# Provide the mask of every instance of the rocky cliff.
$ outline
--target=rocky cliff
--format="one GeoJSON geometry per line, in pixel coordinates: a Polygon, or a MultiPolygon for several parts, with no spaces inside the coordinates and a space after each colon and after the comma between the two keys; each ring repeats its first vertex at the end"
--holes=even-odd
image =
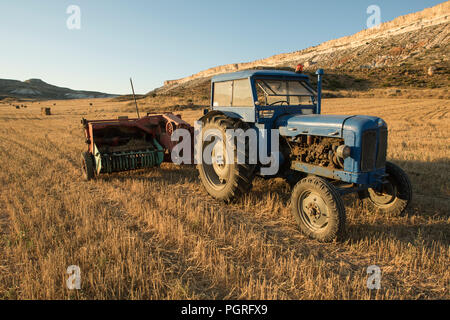
{"type": "Polygon", "coordinates": [[[255,68],[268,67],[292,67],[299,63],[303,63],[308,72],[320,67],[333,70],[345,69],[350,71],[357,70],[369,70],[374,68],[397,67],[407,66],[410,64],[419,65],[421,69],[425,68],[427,72],[448,71],[449,33],[450,27],[448,17],[450,13],[450,0],[431,8],[415,13],[399,17],[389,22],[384,23],[377,27],[364,30],[353,35],[325,42],[317,46],[294,52],[276,55],[268,58],[246,63],[229,64],[208,69],[182,79],[165,81],[164,85],[168,89],[193,80],[207,78],[217,74],[255,68]]]}

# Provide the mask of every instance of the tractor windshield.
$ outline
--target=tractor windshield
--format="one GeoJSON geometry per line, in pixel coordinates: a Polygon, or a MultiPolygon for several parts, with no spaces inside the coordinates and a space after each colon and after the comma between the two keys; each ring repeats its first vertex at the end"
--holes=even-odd
{"type": "Polygon", "coordinates": [[[305,81],[283,80],[261,80],[256,80],[256,87],[258,98],[260,105],[270,106],[271,105],[312,105],[315,100],[316,93],[305,81]]]}

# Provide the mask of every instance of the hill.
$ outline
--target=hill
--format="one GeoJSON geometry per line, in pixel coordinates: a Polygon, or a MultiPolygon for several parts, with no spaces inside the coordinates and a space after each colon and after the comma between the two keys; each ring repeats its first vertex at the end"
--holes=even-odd
{"type": "Polygon", "coordinates": [[[294,52],[281,54],[251,62],[230,64],[211,68],[181,79],[165,81],[164,86],[148,93],[148,105],[165,102],[168,98],[173,103],[190,104],[209,104],[209,81],[211,77],[218,74],[249,69],[269,69],[273,68],[291,70],[299,63],[305,65],[305,73],[312,76],[317,68],[324,68],[326,73],[324,87],[328,96],[351,96],[358,93],[367,96],[397,96],[417,98],[427,97],[448,98],[449,76],[449,63],[448,56],[450,40],[449,35],[450,27],[448,17],[450,10],[450,0],[443,3],[416,13],[403,16],[382,24],[377,28],[367,29],[353,35],[325,42],[317,46],[294,52]],[[159,96],[165,98],[155,100],[159,96]]]}
{"type": "Polygon", "coordinates": [[[70,99],[102,98],[114,97],[115,95],[108,94],[99,92],[89,91],[74,90],[67,88],[60,87],[48,84],[40,79],[30,79],[22,82],[17,80],[0,79],[0,99],[9,99],[7,98],[24,99],[49,100],[70,99]]]}

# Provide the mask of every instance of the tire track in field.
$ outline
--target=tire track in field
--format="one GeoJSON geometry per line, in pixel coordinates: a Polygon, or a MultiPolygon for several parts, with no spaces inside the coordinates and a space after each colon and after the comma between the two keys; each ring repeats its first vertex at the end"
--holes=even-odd
{"type": "MultiPolygon", "coordinates": [[[[73,160],[67,156],[64,155],[60,149],[56,148],[53,144],[47,142],[32,143],[32,140],[20,140],[10,137],[2,137],[4,142],[9,142],[9,146],[13,147],[17,147],[23,150],[26,154],[34,156],[36,160],[41,160],[43,166],[35,169],[47,168],[45,169],[52,169],[48,167],[54,167],[55,172],[58,166],[62,171],[67,173],[68,168],[67,163],[75,170],[77,167],[73,160]],[[52,148],[58,151],[57,153],[51,152],[52,148]]],[[[21,163],[30,163],[32,159],[31,157],[26,157],[25,160],[29,160],[21,163]]],[[[17,158],[17,150],[12,155],[12,159],[17,158]]]]}
{"type": "MultiPolygon", "coordinates": [[[[4,145],[5,140],[1,139],[2,146],[1,150],[5,159],[9,160],[7,166],[1,171],[10,177],[15,175],[23,177],[21,179],[13,178],[13,180],[8,182],[8,188],[6,192],[2,192],[2,198],[9,217],[9,225],[11,232],[8,236],[10,243],[13,243],[9,251],[7,266],[8,271],[5,277],[9,283],[14,284],[12,287],[5,288],[4,294],[10,295],[6,291],[12,289],[19,298],[21,291],[21,275],[25,271],[22,268],[26,263],[16,256],[14,256],[14,247],[18,247],[21,237],[26,234],[22,231],[25,225],[25,221],[30,211],[36,205],[31,196],[35,190],[27,182],[27,178],[41,178],[36,170],[32,170],[32,166],[22,165],[30,162],[30,158],[25,156],[25,154],[16,150],[10,151],[15,145],[8,144],[4,145]],[[16,160],[21,165],[15,164],[11,164],[12,159],[16,160]]],[[[38,226],[41,221],[36,221],[38,226]]]]}
{"type": "MultiPolygon", "coordinates": [[[[174,246],[182,248],[186,260],[191,260],[190,263],[194,263],[196,266],[201,265],[203,270],[211,266],[210,264],[206,265],[202,264],[202,261],[191,261],[198,259],[194,258],[188,258],[192,249],[196,247],[193,243],[201,236],[194,232],[190,232],[190,231],[186,224],[186,220],[181,218],[173,213],[166,210],[167,208],[158,207],[154,201],[150,198],[148,204],[154,208],[154,210],[159,210],[160,212],[156,219],[161,219],[165,220],[164,225],[160,225],[159,223],[149,224],[145,217],[139,215],[128,209],[128,215],[132,215],[136,219],[138,219],[143,224],[145,229],[149,228],[164,238],[169,237],[174,246]],[[175,236],[176,234],[180,235],[181,234],[186,235],[186,241],[179,242],[180,238],[175,236]],[[174,228],[175,232],[172,233],[165,228],[174,228]],[[191,241],[187,238],[194,235],[195,239],[191,241]],[[189,247],[190,244],[193,247],[189,247]]],[[[214,279],[214,275],[209,273],[202,276],[208,279],[211,288],[213,287],[218,288],[219,292],[215,293],[221,295],[219,298],[221,299],[225,297],[226,287],[219,284],[214,279]]],[[[129,191],[124,187],[122,182],[115,180],[110,181],[110,186],[113,190],[120,192],[122,196],[120,198],[129,197],[129,191]]],[[[131,207],[135,201],[136,196],[128,200],[131,207]]],[[[150,188],[155,192],[159,192],[162,190],[150,188]]],[[[148,192],[147,187],[143,191],[148,192]]],[[[208,247],[208,240],[205,242],[208,247]]]]}
{"type": "Polygon", "coordinates": [[[50,138],[48,133],[46,133],[45,136],[46,141],[57,151],[60,156],[60,158],[65,159],[67,162],[71,164],[72,168],[80,168],[80,166],[73,158],[69,156],[68,152],[68,150],[69,152],[67,144],[65,150],[62,149],[59,144],[55,142],[51,139],[50,138]]]}
{"type": "MultiPolygon", "coordinates": [[[[15,187],[11,199],[15,198],[19,199],[20,206],[14,206],[15,211],[20,211],[27,203],[29,208],[33,207],[35,202],[30,196],[35,190],[29,187],[29,183],[27,181],[31,178],[35,178],[41,181],[41,188],[47,188],[60,185],[67,189],[74,185],[71,178],[68,182],[64,180],[64,175],[57,175],[59,182],[55,184],[53,180],[54,175],[50,174],[41,174],[46,170],[50,170],[51,173],[58,172],[58,166],[63,169],[67,167],[61,165],[45,155],[41,152],[40,148],[38,152],[24,144],[10,138],[4,138],[3,136],[0,142],[3,146],[3,151],[8,159],[14,159],[17,164],[6,167],[6,171],[8,175],[22,177],[22,179],[14,179],[9,186],[9,189],[15,187]],[[42,158],[52,165],[50,166],[46,166],[36,167],[34,161],[43,162],[42,158]],[[35,157],[27,157],[28,153],[35,157]],[[10,168],[19,169],[17,170],[10,170],[10,168]],[[4,142],[9,142],[5,146],[4,142]]],[[[62,200],[58,193],[51,196],[61,201],[62,200]]],[[[10,201],[10,205],[14,204],[10,201]]]]}
{"type": "Polygon", "coordinates": [[[419,120],[418,124],[421,124],[428,119],[427,115],[430,111],[430,106],[438,103],[442,103],[442,101],[429,101],[399,100],[385,100],[386,105],[381,103],[377,101],[377,105],[370,105],[369,107],[361,106],[361,103],[352,103],[349,105],[342,101],[342,107],[339,103],[340,108],[338,112],[336,112],[336,106],[333,105],[331,113],[344,114],[354,114],[357,109],[359,114],[365,114],[367,113],[381,117],[387,117],[394,121],[403,120],[411,121],[414,120],[419,120]],[[391,108],[387,106],[389,104],[393,104],[391,108]]]}
{"type": "Polygon", "coordinates": [[[426,119],[429,120],[441,119],[445,117],[448,112],[448,107],[444,106],[437,106],[436,108],[432,110],[428,110],[424,111],[423,115],[426,116],[426,119]]]}
{"type": "Polygon", "coordinates": [[[144,221],[141,216],[135,214],[132,209],[125,207],[133,207],[136,203],[140,202],[135,195],[130,197],[130,192],[119,183],[116,183],[114,178],[110,178],[112,179],[106,188],[112,190],[106,194],[120,193],[120,197],[124,211],[125,216],[133,220],[137,230],[136,231],[142,241],[147,242],[154,242],[155,239],[159,239],[159,245],[155,246],[150,252],[161,247],[169,247],[173,248],[169,252],[170,258],[167,265],[169,270],[176,266],[177,274],[176,276],[183,281],[190,283],[190,288],[195,296],[205,299],[212,299],[220,298],[226,288],[220,287],[213,278],[206,274],[203,268],[197,263],[193,263],[192,258],[180,252],[180,248],[177,243],[167,243],[167,239],[163,236],[161,240],[161,231],[144,221]],[[219,287],[219,293],[217,290],[219,287]]]}
{"type": "MultiPolygon", "coordinates": [[[[10,217],[6,209],[6,201],[5,197],[7,188],[9,181],[9,177],[8,172],[2,165],[2,170],[0,170],[0,239],[5,236],[9,234],[10,217]]],[[[0,159],[8,159],[9,155],[3,148],[0,148],[0,159]]],[[[0,267],[1,269],[1,262],[0,267]]]]}
{"type": "MultiPolygon", "coordinates": [[[[3,292],[7,292],[12,286],[11,275],[13,263],[11,262],[11,258],[7,255],[6,249],[9,243],[9,238],[11,231],[11,218],[7,210],[7,197],[6,193],[9,181],[9,177],[7,172],[2,165],[2,170],[0,170],[0,247],[2,248],[0,251],[0,299],[2,298],[3,292]]],[[[0,159],[7,159],[8,155],[3,148],[0,148],[0,159]]]]}

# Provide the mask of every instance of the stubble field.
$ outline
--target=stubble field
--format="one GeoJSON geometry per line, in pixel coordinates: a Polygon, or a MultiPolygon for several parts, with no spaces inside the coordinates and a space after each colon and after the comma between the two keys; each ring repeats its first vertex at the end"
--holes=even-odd
{"type": "MultiPolygon", "coordinates": [[[[102,176],[91,182],[84,182],[80,173],[80,153],[86,149],[80,118],[98,119],[129,115],[127,103],[107,100],[87,100],[26,103],[27,108],[16,109],[7,104],[0,104],[0,299],[449,299],[450,270],[450,104],[448,99],[356,99],[325,99],[323,107],[324,113],[377,115],[385,119],[389,126],[389,143],[388,158],[403,167],[410,176],[414,191],[412,204],[405,216],[395,217],[367,214],[350,197],[345,197],[347,214],[347,236],[343,242],[322,244],[300,235],[289,209],[290,190],[282,180],[267,181],[256,179],[251,193],[235,204],[226,205],[209,197],[201,185],[194,167],[163,164],[161,168],[102,176]],[[382,270],[381,290],[367,290],[367,268],[377,264],[382,270]],[[75,264],[81,269],[81,290],[67,290],[67,268],[75,264]],[[40,116],[40,106],[52,106],[52,116],[40,116]]],[[[200,116],[201,111],[180,112],[191,123],[200,116]]]]}

